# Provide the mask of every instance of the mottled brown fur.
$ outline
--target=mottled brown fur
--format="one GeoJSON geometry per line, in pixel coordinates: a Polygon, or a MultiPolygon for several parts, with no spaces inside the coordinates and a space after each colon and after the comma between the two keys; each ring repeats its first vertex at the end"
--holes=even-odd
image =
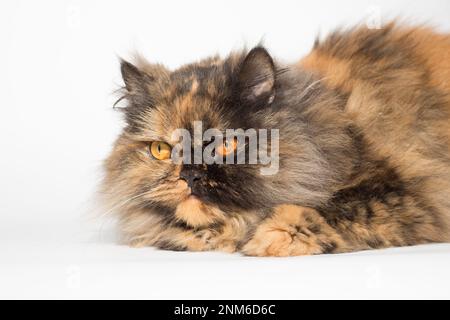
{"type": "Polygon", "coordinates": [[[427,28],[399,27],[392,23],[378,30],[370,30],[362,27],[334,33],[322,41],[317,41],[311,53],[293,66],[282,66],[272,60],[263,48],[233,54],[224,59],[215,57],[171,71],[160,65],[152,65],[139,58],[136,67],[126,62],[121,63],[124,82],[125,116],[127,124],[105,164],[106,173],[102,191],[109,206],[117,212],[124,240],[133,246],[155,246],[163,249],[200,251],[217,250],[260,256],[285,256],[342,252],[450,241],[450,36],[438,34],[427,28]],[[280,170],[276,175],[263,177],[259,173],[260,165],[200,165],[197,169],[206,173],[199,197],[192,198],[187,183],[179,178],[183,167],[168,160],[157,161],[148,154],[149,141],[164,141],[173,145],[171,134],[177,128],[191,129],[193,121],[203,120],[205,127],[223,130],[230,128],[280,128],[280,170]]]}

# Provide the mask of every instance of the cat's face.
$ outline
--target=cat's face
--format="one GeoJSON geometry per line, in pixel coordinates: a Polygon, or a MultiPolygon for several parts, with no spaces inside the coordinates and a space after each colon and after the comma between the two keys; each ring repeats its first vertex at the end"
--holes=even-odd
{"type": "MultiPolygon", "coordinates": [[[[266,177],[260,173],[260,164],[175,163],[168,155],[176,143],[172,133],[178,129],[185,129],[193,134],[195,123],[201,123],[203,131],[213,128],[223,132],[227,129],[266,129],[265,117],[262,111],[269,107],[275,97],[275,67],[271,58],[263,48],[255,48],[247,54],[239,54],[233,55],[224,60],[217,58],[208,59],[195,64],[189,65],[172,72],[161,66],[142,63],[137,67],[127,62],[122,62],[121,71],[125,83],[124,96],[128,104],[124,109],[127,125],[123,133],[119,138],[112,153],[106,162],[106,185],[119,201],[131,199],[129,204],[145,210],[152,210],[168,216],[175,214],[191,224],[196,224],[194,215],[201,216],[224,214],[228,211],[249,210],[271,206],[276,200],[271,195],[270,177],[266,177]]],[[[226,152],[230,148],[235,148],[234,144],[227,141],[222,149],[226,152]]]]}

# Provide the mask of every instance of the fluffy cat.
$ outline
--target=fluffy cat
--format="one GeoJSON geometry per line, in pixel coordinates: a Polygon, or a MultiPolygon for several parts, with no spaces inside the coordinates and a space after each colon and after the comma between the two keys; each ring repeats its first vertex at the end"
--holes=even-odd
{"type": "Polygon", "coordinates": [[[283,65],[274,60],[263,46],[232,54],[225,58],[213,57],[171,71],[161,65],[151,64],[141,59],[135,65],[122,60],[121,71],[125,85],[123,90],[125,126],[105,164],[105,176],[102,193],[119,218],[124,241],[133,246],[151,246],[171,250],[218,250],[256,256],[288,256],[332,253],[450,241],[450,36],[438,34],[427,28],[399,27],[392,23],[374,31],[363,27],[335,32],[322,41],[316,41],[311,53],[294,65],[283,65]],[[261,175],[262,164],[175,164],[168,156],[175,143],[172,132],[180,127],[192,131],[194,121],[201,121],[204,128],[279,129],[279,169],[275,175],[261,175]]]}

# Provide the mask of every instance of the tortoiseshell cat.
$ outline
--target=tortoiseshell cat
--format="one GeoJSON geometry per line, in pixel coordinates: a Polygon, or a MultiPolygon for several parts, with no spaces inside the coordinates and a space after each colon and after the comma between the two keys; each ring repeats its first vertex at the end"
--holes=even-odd
{"type": "Polygon", "coordinates": [[[102,191],[120,218],[120,226],[126,242],[134,246],[151,246],[172,250],[218,250],[256,256],[287,256],[345,252],[367,249],[450,241],[450,36],[437,34],[426,28],[399,27],[392,23],[378,30],[372,30],[362,27],[334,33],[323,41],[317,41],[311,53],[295,65],[284,66],[275,61],[262,46],[246,52],[234,53],[224,59],[214,57],[170,71],[161,65],[154,65],[141,60],[135,66],[122,60],[121,71],[125,83],[124,92],[126,125],[105,165],[106,173],[102,191]],[[168,156],[174,144],[171,133],[178,128],[192,129],[194,121],[202,121],[204,128],[279,129],[279,172],[273,175],[262,175],[259,170],[262,164],[175,164],[168,156]]]}

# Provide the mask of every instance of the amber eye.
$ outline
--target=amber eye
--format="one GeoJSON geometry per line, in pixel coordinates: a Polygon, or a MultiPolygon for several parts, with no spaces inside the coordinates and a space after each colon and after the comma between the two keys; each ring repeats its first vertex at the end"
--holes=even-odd
{"type": "Polygon", "coordinates": [[[150,149],[151,153],[156,159],[161,160],[165,160],[170,158],[171,154],[171,148],[167,143],[160,141],[153,141],[155,142],[151,142],[150,149]]]}
{"type": "Polygon", "coordinates": [[[237,146],[237,139],[235,138],[231,140],[225,139],[225,140],[222,146],[217,149],[219,150],[217,150],[220,155],[225,156],[235,151],[237,146]]]}

